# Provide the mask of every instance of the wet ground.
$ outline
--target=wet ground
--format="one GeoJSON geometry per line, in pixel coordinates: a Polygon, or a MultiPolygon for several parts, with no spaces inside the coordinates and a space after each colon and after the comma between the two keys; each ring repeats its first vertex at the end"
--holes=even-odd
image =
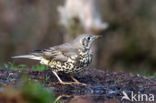
{"type": "MultiPolygon", "coordinates": [[[[114,72],[104,71],[92,69],[86,71],[82,74],[81,75],[77,75],[74,77],[80,81],[80,82],[88,84],[86,85],[88,86],[76,85],[60,85],[57,81],[56,77],[54,76],[50,70],[46,70],[41,72],[39,71],[26,71],[14,70],[3,68],[1,69],[0,70],[0,85],[16,85],[19,80],[20,82],[21,76],[21,75],[25,74],[29,75],[31,79],[36,80],[43,84],[47,87],[53,89],[55,93],[58,98],[57,99],[62,101],[64,103],[121,103],[119,102],[126,103],[135,103],[124,99],[122,102],[121,99],[123,96],[123,92],[124,92],[129,96],[130,96],[132,92],[136,94],[154,94],[156,100],[156,78],[148,78],[141,76],[137,75],[133,75],[129,73],[125,73],[119,72],[118,73],[114,72]]],[[[71,81],[71,79],[63,74],[59,76],[65,81],[71,81]]]]}

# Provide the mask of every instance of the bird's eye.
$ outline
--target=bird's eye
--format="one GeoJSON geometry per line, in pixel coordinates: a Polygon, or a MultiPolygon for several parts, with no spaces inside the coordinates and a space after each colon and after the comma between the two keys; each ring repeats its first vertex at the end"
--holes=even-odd
{"type": "Polygon", "coordinates": [[[92,38],[89,37],[86,39],[90,40],[92,38]]]}

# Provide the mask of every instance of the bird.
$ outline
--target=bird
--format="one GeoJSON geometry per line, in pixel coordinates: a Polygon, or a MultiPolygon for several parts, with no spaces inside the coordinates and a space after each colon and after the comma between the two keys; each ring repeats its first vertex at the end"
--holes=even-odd
{"type": "Polygon", "coordinates": [[[96,39],[100,37],[99,35],[87,34],[82,34],[78,36],[72,41],[68,42],[55,46],[47,48],[48,49],[39,50],[35,50],[25,55],[14,56],[11,58],[24,58],[36,60],[40,61],[40,64],[45,65],[51,68],[51,70],[58,80],[60,84],[78,84],[87,85],[84,83],[79,82],[76,78],[73,77],[73,76],[82,72],[87,69],[90,64],[91,64],[93,57],[93,52],[92,47],[93,43],[96,39]],[[65,82],[59,77],[58,73],[63,73],[69,75],[74,82],[65,82]]]}

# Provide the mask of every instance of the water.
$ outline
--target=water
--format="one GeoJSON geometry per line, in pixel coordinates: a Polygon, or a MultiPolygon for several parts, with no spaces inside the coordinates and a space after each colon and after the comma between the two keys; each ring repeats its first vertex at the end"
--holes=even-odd
{"type": "Polygon", "coordinates": [[[110,86],[109,88],[106,86],[99,85],[99,86],[82,87],[77,87],[72,89],[60,90],[60,89],[55,91],[56,97],[57,95],[57,100],[55,101],[61,101],[61,103],[120,103],[121,101],[120,102],[121,97],[121,93],[118,86],[110,86]]]}

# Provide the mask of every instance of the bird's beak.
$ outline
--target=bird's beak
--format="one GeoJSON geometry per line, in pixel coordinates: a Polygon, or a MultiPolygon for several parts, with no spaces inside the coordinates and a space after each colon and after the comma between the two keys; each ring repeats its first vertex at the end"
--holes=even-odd
{"type": "Polygon", "coordinates": [[[96,34],[95,39],[103,37],[101,35],[97,35],[96,34]]]}

